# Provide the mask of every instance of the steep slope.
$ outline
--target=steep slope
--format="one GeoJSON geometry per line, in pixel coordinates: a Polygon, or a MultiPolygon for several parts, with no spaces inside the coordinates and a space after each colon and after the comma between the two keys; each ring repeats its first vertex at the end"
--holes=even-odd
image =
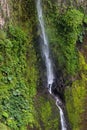
{"type": "MultiPolygon", "coordinates": [[[[60,126],[59,115],[58,110],[53,99],[48,93],[45,87],[46,83],[45,82],[45,78],[46,72],[44,68],[44,64],[41,59],[40,50],[40,46],[38,40],[39,35],[40,37],[40,30],[38,30],[38,23],[36,9],[35,0],[18,1],[14,0],[1,0],[0,20],[0,29],[1,27],[0,34],[0,130],[9,129],[5,126],[8,126],[10,130],[25,130],[29,129],[36,130],[60,130],[60,126]]],[[[86,37],[87,33],[87,18],[86,14],[87,8],[86,10],[87,0],[71,1],[67,0],[67,1],[58,0],[52,1],[54,0],[43,0],[44,18],[46,23],[45,27],[47,32],[50,43],[52,54],[53,62],[53,66],[56,73],[57,80],[54,85],[57,89],[57,92],[60,96],[66,106],[67,110],[67,114],[69,118],[70,123],[73,130],[86,130],[86,121],[87,109],[86,111],[87,105],[86,103],[87,99],[86,95],[87,87],[86,89],[87,81],[87,44],[86,46],[87,41],[86,37]]]]}

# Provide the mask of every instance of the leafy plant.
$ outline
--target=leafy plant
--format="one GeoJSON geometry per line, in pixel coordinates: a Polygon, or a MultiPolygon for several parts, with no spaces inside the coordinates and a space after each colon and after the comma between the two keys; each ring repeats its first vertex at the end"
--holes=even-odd
{"type": "Polygon", "coordinates": [[[16,26],[17,27],[13,27],[12,25],[10,25],[7,31],[7,36],[5,39],[1,39],[0,44],[0,67],[1,65],[0,72],[0,121],[8,126],[12,129],[17,130],[25,128],[28,124],[29,123],[33,125],[35,123],[33,113],[34,113],[33,98],[35,96],[36,92],[36,88],[38,77],[38,73],[36,65],[37,60],[36,58],[36,54],[34,51],[34,49],[31,42],[25,32],[20,28],[16,26]],[[32,55],[31,60],[30,57],[27,61],[27,53],[30,55],[32,55]],[[31,48],[32,45],[32,50],[31,48]],[[29,63],[28,61],[29,59],[29,63]]]}
{"type": "MultiPolygon", "coordinates": [[[[54,55],[57,60],[58,65],[61,70],[62,68],[63,73],[70,75],[74,75],[78,69],[78,53],[76,47],[76,42],[78,41],[78,37],[81,42],[82,42],[82,38],[83,38],[81,34],[82,30],[82,26],[83,22],[84,14],[80,12],[80,11],[73,8],[68,8],[70,9],[65,10],[63,13],[55,15],[55,13],[54,12],[55,20],[54,17],[51,17],[50,19],[50,13],[49,13],[47,18],[49,19],[46,19],[48,28],[47,30],[50,41],[53,44],[51,44],[53,52],[54,52],[54,55]],[[51,23],[52,21],[53,23],[53,24],[51,23]]],[[[56,10],[59,10],[57,8],[56,8],[56,10]]],[[[57,11],[55,11],[57,12],[59,11],[57,11]]]]}

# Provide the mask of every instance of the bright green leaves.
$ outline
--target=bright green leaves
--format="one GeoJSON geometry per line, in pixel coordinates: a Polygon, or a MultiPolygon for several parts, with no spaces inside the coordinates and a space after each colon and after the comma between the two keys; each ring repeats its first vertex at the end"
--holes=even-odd
{"type": "MultiPolygon", "coordinates": [[[[78,10],[71,8],[69,9],[68,9],[62,13],[61,14],[57,14],[55,20],[53,17],[51,19],[50,16],[51,15],[48,15],[48,19],[46,19],[48,27],[47,32],[48,32],[48,36],[49,36],[52,48],[54,55],[57,60],[58,66],[63,72],[63,73],[70,75],[74,75],[78,70],[78,53],[76,49],[76,43],[78,39],[81,43],[83,39],[82,35],[84,34],[81,34],[83,30],[82,27],[83,22],[84,14],[82,13],[78,10]],[[50,22],[50,25],[48,21],[50,21],[48,20],[52,19],[52,21],[53,23],[50,22]]],[[[56,10],[58,10],[57,7],[56,10]]],[[[48,13],[50,14],[50,12],[48,13]]]]}
{"type": "Polygon", "coordinates": [[[3,117],[8,118],[9,117],[8,113],[4,111],[2,114],[3,117]]]}
{"type": "Polygon", "coordinates": [[[79,51],[79,79],[74,81],[72,84],[72,87],[69,88],[68,86],[65,92],[66,104],[67,109],[70,122],[73,129],[74,130],[76,129],[79,130],[81,125],[80,124],[81,120],[82,121],[80,117],[84,110],[84,104],[85,106],[84,101],[84,99],[86,95],[86,90],[87,92],[86,88],[87,82],[87,65],[83,56],[79,51]],[[72,105],[71,103],[72,101],[72,105]]]}
{"type": "Polygon", "coordinates": [[[55,104],[55,102],[53,102],[52,98],[48,98],[47,94],[46,96],[45,94],[45,98],[42,94],[41,96],[37,96],[37,99],[35,99],[35,103],[36,113],[36,119],[39,124],[38,125],[39,129],[43,130],[41,129],[50,130],[59,130],[59,116],[58,109],[55,104]]]}
{"type": "Polygon", "coordinates": [[[84,18],[84,23],[87,24],[87,15],[85,15],[84,18]]]}
{"type": "Polygon", "coordinates": [[[13,40],[14,39],[19,42],[22,43],[26,42],[27,38],[26,33],[21,30],[21,29],[17,27],[9,26],[8,35],[10,38],[11,39],[13,40]]]}
{"type": "Polygon", "coordinates": [[[41,110],[42,112],[41,113],[42,119],[44,123],[48,121],[50,116],[51,116],[51,111],[52,113],[51,107],[49,102],[47,102],[43,105],[42,106],[41,110]]]}
{"type": "Polygon", "coordinates": [[[79,51],[79,68],[81,72],[82,70],[82,73],[87,74],[87,65],[85,61],[84,57],[79,51]]]}
{"type": "Polygon", "coordinates": [[[0,30],[0,39],[6,39],[6,33],[4,31],[0,30]]]}
{"type": "Polygon", "coordinates": [[[18,130],[22,128],[25,128],[28,124],[28,123],[34,124],[34,118],[33,113],[34,109],[33,102],[33,97],[35,96],[36,92],[36,90],[38,75],[36,64],[37,60],[36,58],[36,54],[33,47],[32,42],[32,38],[28,40],[28,36],[27,35],[22,29],[18,27],[13,27],[12,25],[8,28],[7,32],[7,36],[5,38],[1,38],[0,41],[0,120],[11,128],[11,129],[18,130]],[[29,59],[27,56],[27,52],[30,57],[29,59]]]}
{"type": "MultiPolygon", "coordinates": [[[[61,23],[67,26],[64,28],[70,27],[70,30],[71,29],[75,30],[76,29],[77,31],[77,27],[80,25],[82,25],[82,21],[84,16],[85,15],[78,10],[74,9],[68,9],[68,11],[66,11],[66,12],[62,18],[63,21],[65,21],[61,23]]],[[[71,30],[71,31],[72,31],[73,30],[71,30]]],[[[69,28],[68,28],[68,29],[69,29],[69,28]]]]}
{"type": "Polygon", "coordinates": [[[65,67],[66,73],[71,74],[71,75],[75,74],[76,71],[78,67],[77,68],[78,64],[78,58],[77,53],[75,47],[76,49],[76,42],[78,39],[78,37],[81,31],[81,27],[83,19],[83,17],[84,15],[79,11],[75,9],[70,9],[67,11],[59,17],[57,24],[58,32],[59,44],[59,48],[60,48],[62,53],[60,54],[64,56],[65,63],[65,67]]]}

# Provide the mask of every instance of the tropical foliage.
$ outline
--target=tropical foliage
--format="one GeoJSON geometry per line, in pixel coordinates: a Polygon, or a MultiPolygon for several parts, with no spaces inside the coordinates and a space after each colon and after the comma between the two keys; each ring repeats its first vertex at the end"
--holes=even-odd
{"type": "Polygon", "coordinates": [[[34,112],[33,103],[33,97],[35,96],[36,92],[36,88],[38,77],[38,72],[36,66],[36,55],[33,48],[32,44],[31,39],[28,39],[28,37],[21,29],[17,27],[9,26],[8,30],[7,31],[7,36],[4,32],[0,32],[4,35],[0,38],[0,118],[1,122],[6,124],[7,125],[12,129],[14,129],[16,130],[23,127],[27,127],[25,126],[29,123],[33,124],[32,123],[34,122],[34,118],[33,116],[34,112]],[[32,59],[31,57],[32,55],[32,59]],[[29,59],[29,63],[28,61],[29,59]]]}

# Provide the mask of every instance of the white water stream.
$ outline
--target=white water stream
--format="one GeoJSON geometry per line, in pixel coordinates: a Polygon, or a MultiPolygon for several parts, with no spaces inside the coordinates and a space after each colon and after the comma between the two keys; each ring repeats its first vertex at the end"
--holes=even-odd
{"type": "Polygon", "coordinates": [[[64,114],[62,108],[59,106],[62,104],[59,98],[55,96],[52,92],[52,87],[55,77],[53,70],[53,67],[51,57],[50,59],[49,45],[47,37],[45,30],[44,22],[43,17],[42,7],[41,4],[41,0],[37,0],[37,10],[39,22],[41,30],[41,37],[43,40],[43,44],[41,50],[45,59],[46,68],[47,72],[47,84],[48,90],[51,95],[53,95],[56,100],[56,104],[59,109],[60,115],[61,126],[61,130],[67,130],[66,125],[64,114]]]}

